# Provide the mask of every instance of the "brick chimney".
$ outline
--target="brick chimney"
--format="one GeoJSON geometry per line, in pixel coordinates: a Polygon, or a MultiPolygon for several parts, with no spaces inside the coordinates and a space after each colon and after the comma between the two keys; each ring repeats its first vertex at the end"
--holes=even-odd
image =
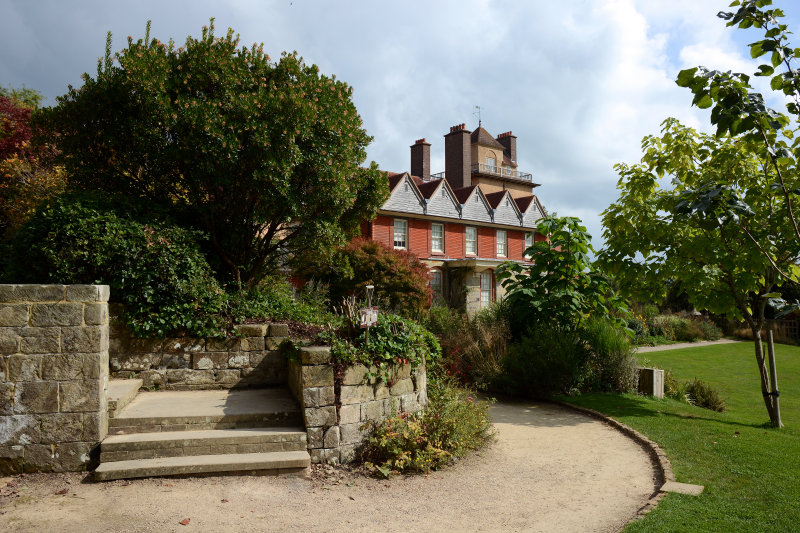
{"type": "Polygon", "coordinates": [[[430,180],[430,143],[427,143],[425,138],[415,140],[415,144],[410,146],[411,158],[410,171],[412,175],[421,177],[425,181],[430,180]]]}
{"type": "Polygon", "coordinates": [[[465,128],[465,123],[450,127],[449,133],[444,136],[445,140],[445,178],[454,189],[471,186],[471,147],[470,136],[471,132],[465,128]]]}
{"type": "Polygon", "coordinates": [[[504,147],[504,151],[514,163],[517,163],[517,152],[516,141],[517,137],[510,131],[499,134],[496,140],[504,147]]]}

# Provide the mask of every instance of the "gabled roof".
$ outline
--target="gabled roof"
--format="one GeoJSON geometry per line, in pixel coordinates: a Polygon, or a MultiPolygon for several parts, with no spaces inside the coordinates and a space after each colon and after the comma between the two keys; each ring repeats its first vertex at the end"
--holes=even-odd
{"type": "Polygon", "coordinates": [[[474,144],[476,143],[481,145],[498,149],[503,150],[505,147],[496,140],[488,131],[481,127],[472,132],[470,136],[471,143],[474,144]]]}
{"type": "Polygon", "coordinates": [[[405,173],[401,173],[387,172],[388,179],[389,183],[389,188],[390,192],[394,190],[396,186],[400,183],[405,173]]]}
{"type": "Polygon", "coordinates": [[[420,192],[426,200],[431,198],[431,197],[436,191],[443,180],[442,179],[432,180],[426,182],[421,180],[418,183],[415,178],[415,183],[416,183],[420,192]]]}
{"type": "Polygon", "coordinates": [[[500,203],[507,193],[507,191],[503,190],[495,192],[486,194],[484,194],[489,204],[493,209],[497,209],[500,203]]]}
{"type": "Polygon", "coordinates": [[[520,211],[520,212],[525,213],[528,209],[535,198],[535,195],[520,197],[514,199],[516,204],[520,211]]]}
{"type": "Polygon", "coordinates": [[[465,204],[471,195],[476,186],[468,186],[470,187],[465,187],[453,190],[454,193],[460,204],[465,204]]]}

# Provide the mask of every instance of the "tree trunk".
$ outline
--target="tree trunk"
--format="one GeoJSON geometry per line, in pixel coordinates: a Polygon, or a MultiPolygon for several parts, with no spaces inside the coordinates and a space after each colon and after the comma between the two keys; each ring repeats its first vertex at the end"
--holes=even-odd
{"type": "Polygon", "coordinates": [[[770,394],[769,385],[769,380],[765,357],[763,348],[760,323],[757,327],[752,330],[754,335],[755,353],[760,376],[762,395],[772,424],[776,427],[780,427],[780,417],[775,400],[775,397],[770,394]]]}
{"type": "Polygon", "coordinates": [[[771,399],[774,406],[775,418],[772,423],[779,428],[783,427],[780,413],[779,390],[777,382],[777,374],[774,347],[773,332],[770,328],[768,331],[768,348],[769,366],[771,386],[771,399]]]}

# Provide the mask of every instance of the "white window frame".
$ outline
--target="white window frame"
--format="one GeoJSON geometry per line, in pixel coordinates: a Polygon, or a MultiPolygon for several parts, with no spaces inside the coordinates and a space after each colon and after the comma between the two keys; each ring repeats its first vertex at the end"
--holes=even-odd
{"type": "Polygon", "coordinates": [[[487,271],[479,273],[480,301],[480,307],[483,308],[487,307],[491,304],[492,296],[492,273],[487,271]]]}
{"type": "Polygon", "coordinates": [[[473,226],[467,226],[465,230],[465,255],[477,255],[478,249],[478,234],[477,227],[473,226]],[[471,230],[474,234],[474,239],[470,239],[470,234],[471,230]],[[473,244],[473,251],[470,251],[470,245],[471,241],[473,244]]]}
{"type": "Polygon", "coordinates": [[[405,219],[401,219],[395,218],[393,224],[393,244],[395,249],[408,250],[408,221],[405,219]],[[398,235],[402,236],[402,240],[398,239],[398,235]],[[398,226],[402,226],[399,232],[398,230],[398,226]],[[398,243],[403,243],[399,246],[398,243]]]}
{"type": "Polygon", "coordinates": [[[507,235],[506,230],[502,230],[498,229],[496,232],[496,252],[497,256],[507,257],[508,248],[507,235]]]}
{"type": "Polygon", "coordinates": [[[433,252],[444,253],[445,245],[445,238],[444,225],[440,223],[431,223],[431,251],[433,252]],[[435,234],[435,229],[439,228],[441,234],[437,237],[435,234]]]}
{"type": "MultiPolygon", "coordinates": [[[[525,233],[524,242],[524,250],[526,250],[530,247],[533,246],[534,240],[533,232],[527,232],[525,233]]],[[[530,259],[530,255],[524,254],[525,259],[530,259]]]]}

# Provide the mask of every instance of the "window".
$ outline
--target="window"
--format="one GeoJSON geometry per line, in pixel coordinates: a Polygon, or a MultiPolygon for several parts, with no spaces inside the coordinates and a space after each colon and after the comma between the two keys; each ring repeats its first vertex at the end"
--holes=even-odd
{"type": "Polygon", "coordinates": [[[496,159],[492,157],[486,157],[486,164],[487,170],[491,171],[495,171],[496,169],[496,159]]]}
{"type": "Polygon", "coordinates": [[[431,228],[431,248],[433,252],[444,252],[444,231],[443,224],[432,223],[431,228]]]}
{"type": "Polygon", "coordinates": [[[492,294],[492,274],[489,272],[481,272],[480,275],[480,304],[481,308],[488,307],[491,302],[492,294]]]}
{"type": "Polygon", "coordinates": [[[407,221],[402,219],[394,219],[394,249],[407,249],[408,239],[408,230],[407,221]]]}
{"type": "Polygon", "coordinates": [[[432,270],[430,273],[431,278],[430,280],[430,284],[434,297],[434,301],[437,301],[441,299],[443,295],[442,288],[443,290],[443,276],[441,270],[432,270]]]}
{"type": "MultiPolygon", "coordinates": [[[[526,232],[525,235],[525,250],[526,250],[532,246],[534,241],[532,232],[526,232]]],[[[525,255],[525,259],[530,259],[530,255],[526,254],[525,255]]]]}
{"type": "Polygon", "coordinates": [[[498,256],[507,256],[507,235],[505,230],[497,230],[496,235],[496,252],[498,256]]]}
{"type": "Polygon", "coordinates": [[[507,165],[505,167],[504,165],[505,174],[507,175],[511,175],[511,167],[507,165]]]}
{"type": "Polygon", "coordinates": [[[477,228],[473,227],[466,227],[466,253],[468,254],[477,255],[477,228]]]}

